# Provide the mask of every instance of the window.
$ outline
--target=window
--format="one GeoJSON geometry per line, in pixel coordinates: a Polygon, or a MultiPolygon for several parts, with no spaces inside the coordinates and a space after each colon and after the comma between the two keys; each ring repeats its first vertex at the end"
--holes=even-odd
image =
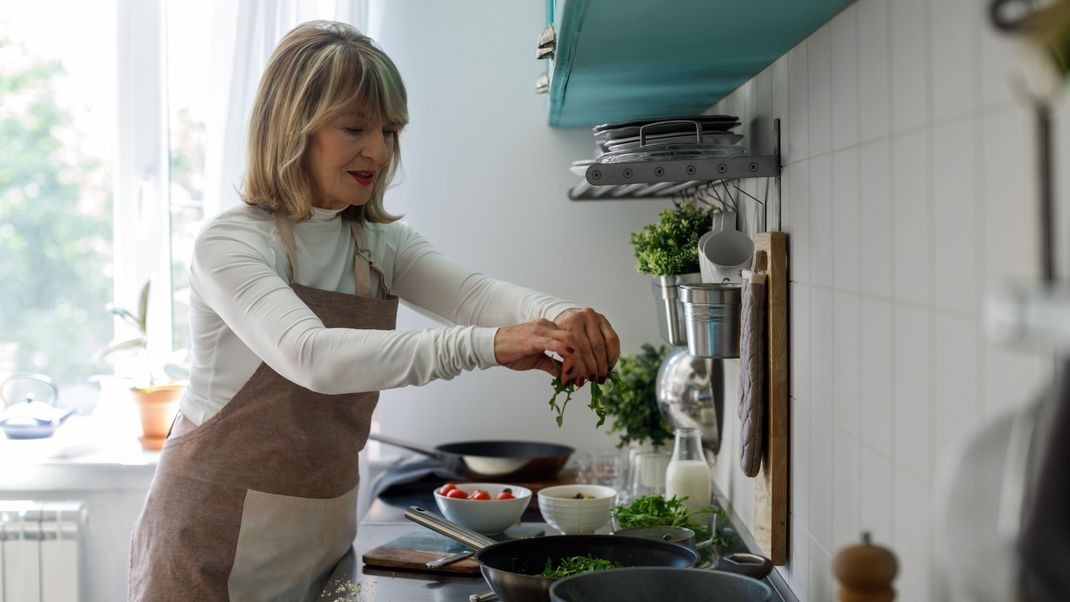
{"type": "MultiPolygon", "coordinates": [[[[137,333],[104,311],[108,301],[132,308],[145,281],[152,281],[149,325],[153,356],[159,358],[188,346],[188,267],[194,238],[203,218],[205,75],[209,70],[212,3],[207,0],[97,0],[91,3],[53,0],[30,3],[6,3],[0,10],[0,284],[0,381],[12,372],[43,372],[59,384],[61,405],[90,409],[98,394],[91,377],[114,370],[98,353],[111,342],[137,333]]],[[[124,367],[120,361],[118,373],[130,375],[142,365],[124,367]]]]}
{"type": "Polygon", "coordinates": [[[58,20],[56,6],[45,3],[6,3],[0,16],[0,292],[0,378],[17,371],[48,373],[63,389],[63,396],[76,401],[95,394],[88,377],[108,367],[93,355],[113,337],[112,319],[102,309],[112,299],[114,134],[116,125],[115,2],[73,3],[64,6],[63,18],[58,20]],[[88,44],[85,31],[95,32],[88,44]]]}

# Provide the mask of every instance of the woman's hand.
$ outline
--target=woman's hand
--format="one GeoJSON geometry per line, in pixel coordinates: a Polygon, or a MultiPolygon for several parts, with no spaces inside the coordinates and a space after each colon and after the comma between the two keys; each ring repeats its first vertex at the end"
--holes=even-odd
{"type": "Polygon", "coordinates": [[[553,352],[562,357],[569,357],[578,346],[577,336],[549,320],[540,319],[497,329],[494,341],[494,352],[498,364],[515,370],[542,370],[555,377],[559,376],[560,367],[546,352],[553,352]]]}
{"type": "Polygon", "coordinates": [[[579,309],[573,308],[564,311],[555,318],[554,322],[562,329],[574,335],[577,342],[574,353],[562,354],[563,362],[561,373],[561,379],[564,384],[574,383],[581,387],[587,379],[603,384],[609,371],[614,366],[620,354],[620,342],[617,334],[608,321],[603,315],[590,308],[579,309]]]}

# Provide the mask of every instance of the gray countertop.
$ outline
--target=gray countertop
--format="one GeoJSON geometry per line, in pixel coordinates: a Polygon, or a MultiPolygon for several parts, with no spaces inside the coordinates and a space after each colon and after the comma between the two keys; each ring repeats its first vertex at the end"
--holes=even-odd
{"type": "Polygon", "coordinates": [[[352,554],[343,559],[332,574],[319,602],[424,602],[428,601],[455,602],[467,602],[469,595],[483,593],[490,589],[482,577],[470,577],[379,569],[363,566],[360,559],[368,550],[411,532],[419,527],[408,521],[375,522],[366,520],[360,525],[352,554]],[[359,584],[359,591],[354,591],[352,583],[359,584]]]}
{"type": "MultiPolygon", "coordinates": [[[[466,602],[471,594],[480,594],[491,590],[481,576],[460,576],[409,571],[381,569],[364,566],[360,559],[369,550],[421,528],[403,517],[404,507],[415,504],[434,509],[433,500],[422,500],[415,496],[394,498],[387,504],[381,498],[374,501],[359,528],[352,552],[341,561],[332,574],[318,602],[466,602]]],[[[786,597],[780,588],[784,586],[782,580],[772,576],[767,581],[774,589],[774,600],[778,602],[796,599],[789,593],[786,597]]],[[[526,522],[536,522],[541,518],[536,511],[526,512],[523,518],[526,522]]],[[[550,532],[557,532],[544,524],[538,523],[550,532]]]]}

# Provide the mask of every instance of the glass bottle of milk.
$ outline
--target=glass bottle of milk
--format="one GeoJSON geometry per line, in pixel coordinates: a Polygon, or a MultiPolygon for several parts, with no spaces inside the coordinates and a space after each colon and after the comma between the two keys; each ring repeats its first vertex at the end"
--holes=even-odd
{"type": "Polygon", "coordinates": [[[709,506],[711,501],[712,477],[702,447],[700,430],[696,428],[681,428],[675,431],[675,442],[673,454],[667,468],[666,479],[666,498],[670,500],[673,496],[680,498],[687,497],[685,504],[689,512],[694,512],[700,508],[709,506]]]}

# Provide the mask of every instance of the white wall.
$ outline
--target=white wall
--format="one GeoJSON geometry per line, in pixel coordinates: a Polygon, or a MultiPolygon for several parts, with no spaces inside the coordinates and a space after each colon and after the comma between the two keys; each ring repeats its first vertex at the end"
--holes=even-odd
{"type": "MultiPolygon", "coordinates": [[[[714,108],[714,112],[738,113],[764,133],[770,117],[782,118],[784,150],[783,207],[791,257],[791,563],[783,571],[800,600],[833,600],[836,592],[831,570],[834,554],[868,529],[877,542],[893,547],[901,563],[897,600],[938,600],[933,572],[932,495],[936,470],[951,442],[999,413],[1021,406],[1046,385],[1053,369],[1050,354],[1010,350],[987,341],[982,329],[985,290],[1007,279],[1030,280],[1038,276],[1034,137],[1029,112],[1016,98],[1009,80],[1024,58],[1010,42],[989,30],[982,0],[860,0],[714,108]]],[[[743,518],[753,521],[753,483],[742,476],[732,454],[722,454],[715,476],[743,518]]],[[[736,408],[729,403],[726,447],[738,444],[736,408]]],[[[1068,140],[1065,106],[1057,141],[1068,140]]],[[[728,392],[735,391],[737,370],[728,370],[728,392]]],[[[1066,157],[1058,159],[1057,173],[1068,168],[1066,157]]]]}
{"type": "MultiPolygon", "coordinates": [[[[445,253],[475,270],[597,308],[608,316],[620,334],[625,352],[636,352],[642,342],[659,342],[648,278],[637,274],[628,234],[655,220],[668,201],[571,202],[565,193],[578,179],[567,171],[571,161],[589,156],[594,148],[590,129],[553,129],[546,125],[546,96],[534,94],[534,81],[545,65],[534,59],[535,40],[545,25],[544,2],[467,1],[462,4],[413,0],[391,0],[371,4],[370,32],[399,66],[410,93],[411,122],[401,139],[404,172],[397,187],[387,193],[387,207],[405,213],[405,219],[445,253]]],[[[585,391],[568,408],[563,429],[557,428],[547,402],[552,392],[546,373],[520,373],[498,368],[460,376],[452,381],[383,392],[377,414],[382,431],[429,444],[474,438],[508,437],[562,442],[583,450],[611,447],[614,441],[595,429],[593,415],[586,407],[585,391]]],[[[408,310],[400,312],[398,328],[420,328],[434,324],[408,310]]]]}

